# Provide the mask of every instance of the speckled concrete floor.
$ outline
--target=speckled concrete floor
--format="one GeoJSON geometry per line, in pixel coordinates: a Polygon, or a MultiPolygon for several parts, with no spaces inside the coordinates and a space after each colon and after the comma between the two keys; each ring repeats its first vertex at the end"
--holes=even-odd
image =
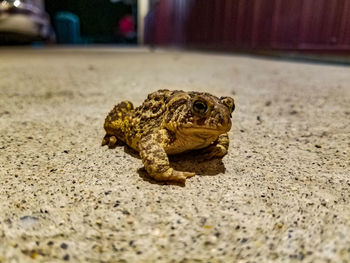
{"type": "Polygon", "coordinates": [[[51,261],[94,262],[350,262],[350,68],[333,66],[273,61],[243,57],[161,51],[96,49],[84,50],[2,50],[0,57],[0,262],[47,262],[51,261]],[[102,127],[105,116],[116,102],[127,98],[139,104],[148,93],[160,88],[208,91],[218,95],[235,95],[237,106],[233,119],[234,125],[230,133],[231,143],[229,154],[221,161],[204,162],[185,158],[174,160],[173,165],[180,168],[196,171],[199,175],[189,179],[185,187],[155,183],[144,176],[141,160],[122,147],[112,150],[99,146],[104,133],[102,127]]]}

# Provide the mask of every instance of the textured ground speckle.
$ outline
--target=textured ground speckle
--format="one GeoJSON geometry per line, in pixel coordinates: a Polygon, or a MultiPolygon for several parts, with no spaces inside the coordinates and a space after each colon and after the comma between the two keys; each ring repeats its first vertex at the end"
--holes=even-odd
{"type": "Polygon", "coordinates": [[[0,57],[0,262],[45,262],[49,261],[90,262],[345,262],[350,261],[350,67],[344,67],[273,61],[243,57],[174,52],[158,52],[98,49],[82,50],[2,50],[0,57]],[[199,175],[188,180],[186,186],[159,184],[149,180],[142,169],[141,160],[125,148],[109,149],[100,145],[104,132],[102,127],[105,116],[117,101],[128,99],[139,105],[149,92],[161,88],[207,91],[219,95],[233,95],[236,100],[236,111],[233,117],[233,128],[230,133],[231,143],[229,154],[221,161],[203,162],[199,159],[175,158],[173,165],[179,169],[196,171],[199,175]]]}

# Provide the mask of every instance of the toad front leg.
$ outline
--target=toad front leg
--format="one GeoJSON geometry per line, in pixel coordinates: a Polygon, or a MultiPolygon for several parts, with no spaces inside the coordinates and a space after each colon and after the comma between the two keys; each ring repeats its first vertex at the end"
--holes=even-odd
{"type": "Polygon", "coordinates": [[[195,175],[195,173],[187,172],[177,171],[170,167],[168,157],[164,149],[167,139],[167,134],[164,130],[153,134],[150,134],[141,139],[139,143],[139,149],[142,160],[146,170],[150,176],[159,181],[174,181],[178,182],[185,183],[187,177],[191,177],[195,175]]]}
{"type": "Polygon", "coordinates": [[[227,133],[223,134],[221,134],[218,138],[212,145],[207,147],[202,150],[203,157],[201,158],[208,160],[208,159],[217,158],[221,158],[225,156],[227,154],[229,146],[229,138],[227,133]]]}

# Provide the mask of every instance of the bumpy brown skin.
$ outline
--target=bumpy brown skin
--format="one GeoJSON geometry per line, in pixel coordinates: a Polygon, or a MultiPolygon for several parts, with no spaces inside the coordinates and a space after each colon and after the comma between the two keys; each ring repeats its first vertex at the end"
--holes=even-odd
{"type": "Polygon", "coordinates": [[[159,90],[148,95],[148,98],[144,101],[142,105],[134,109],[132,103],[128,101],[124,101],[115,106],[105,119],[104,127],[107,132],[101,145],[107,145],[112,148],[119,144],[125,143],[132,148],[140,153],[144,165],[149,175],[155,179],[161,181],[176,181],[184,183],[188,177],[194,176],[194,173],[188,172],[177,171],[170,167],[168,158],[168,154],[178,154],[186,151],[202,149],[203,158],[208,159],[217,157],[221,158],[227,154],[229,143],[228,132],[231,127],[231,114],[235,108],[234,100],[229,97],[223,97],[219,98],[208,93],[159,90]]]}

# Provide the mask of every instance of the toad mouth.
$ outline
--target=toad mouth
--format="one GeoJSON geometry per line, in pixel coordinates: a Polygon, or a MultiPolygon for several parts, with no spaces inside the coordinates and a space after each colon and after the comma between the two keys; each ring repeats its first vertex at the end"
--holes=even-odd
{"type": "Polygon", "coordinates": [[[230,129],[222,127],[213,128],[205,127],[183,127],[183,130],[185,130],[188,132],[195,133],[204,137],[209,137],[215,134],[218,134],[227,132],[230,129]]]}

